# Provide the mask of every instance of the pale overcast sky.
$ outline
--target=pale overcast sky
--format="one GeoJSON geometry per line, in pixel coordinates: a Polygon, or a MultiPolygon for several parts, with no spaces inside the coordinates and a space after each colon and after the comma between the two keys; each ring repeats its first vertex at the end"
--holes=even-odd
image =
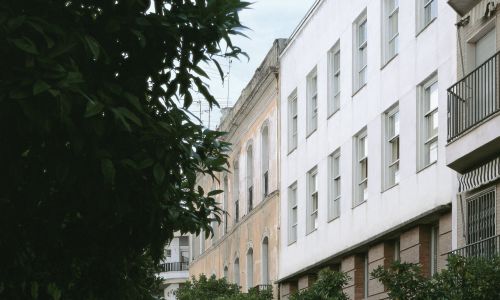
{"type": "MultiPolygon", "coordinates": [[[[257,0],[252,4],[250,9],[245,10],[241,12],[240,17],[241,23],[251,29],[244,32],[250,39],[242,37],[234,37],[234,43],[242,48],[250,57],[250,62],[242,56],[241,61],[233,60],[231,64],[231,70],[229,78],[229,106],[232,106],[239,96],[241,92],[253,75],[255,70],[260,64],[276,38],[288,38],[313,3],[313,0],[257,0]]],[[[210,83],[210,89],[222,107],[226,107],[228,98],[227,80],[222,84],[220,80],[215,67],[208,69],[209,74],[213,79],[210,83]]],[[[216,109],[209,114],[207,105],[203,103],[201,104],[202,120],[207,127],[210,114],[210,128],[214,128],[219,122],[220,116],[220,112],[216,109]]],[[[194,103],[191,109],[198,117],[200,110],[200,103],[194,103]]],[[[222,67],[226,73],[228,70],[228,61],[225,61],[222,67]]]]}

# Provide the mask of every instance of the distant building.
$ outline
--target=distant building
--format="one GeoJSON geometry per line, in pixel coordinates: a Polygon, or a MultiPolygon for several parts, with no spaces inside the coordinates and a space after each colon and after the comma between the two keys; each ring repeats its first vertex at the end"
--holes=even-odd
{"type": "Polygon", "coordinates": [[[345,272],[352,278],[345,290],[351,299],[380,299],[387,296],[383,285],[369,275],[374,268],[399,260],[421,264],[426,274],[431,274],[444,267],[447,255],[456,241],[452,233],[455,223],[452,207],[456,200],[457,177],[447,166],[445,155],[448,142],[447,90],[456,80],[457,47],[456,14],[445,1],[431,0],[402,1],[390,0],[368,1],[318,0],[313,6],[293,34],[280,57],[280,113],[281,117],[280,182],[281,209],[279,269],[280,297],[285,300],[293,292],[307,288],[315,281],[318,270],[327,267],[345,272]]]}
{"type": "Polygon", "coordinates": [[[228,281],[240,285],[244,293],[251,288],[265,289],[273,288],[276,295],[278,291],[275,283],[278,275],[279,207],[279,192],[278,143],[279,139],[278,90],[279,81],[278,70],[278,57],[285,44],[285,40],[276,40],[264,60],[232,109],[225,113],[219,129],[227,133],[224,139],[232,144],[232,150],[228,153],[230,162],[229,171],[217,174],[218,182],[207,176],[200,177],[198,183],[207,191],[220,189],[225,192],[218,197],[220,207],[228,212],[221,224],[213,223],[215,235],[207,240],[203,232],[200,236],[191,236],[191,256],[190,275],[198,276],[202,274],[209,276],[214,275],[218,278],[226,277],[228,281]]]}
{"type": "Polygon", "coordinates": [[[500,6],[499,1],[448,0],[448,4],[454,8],[460,16],[457,25],[458,45],[457,62],[458,80],[448,89],[448,130],[446,152],[446,159],[448,166],[457,172],[459,180],[458,196],[454,204],[456,212],[455,219],[457,230],[458,249],[453,252],[466,256],[491,256],[500,254],[500,111],[500,29],[500,6]]]}
{"type": "Polygon", "coordinates": [[[185,235],[180,235],[180,233],[176,233],[175,236],[166,248],[165,247],[164,259],[161,263],[161,271],[159,275],[163,282],[164,296],[166,300],[176,300],[175,291],[185,282],[189,279],[189,273],[188,269],[189,265],[189,254],[190,250],[189,241],[189,236],[185,235]]]}

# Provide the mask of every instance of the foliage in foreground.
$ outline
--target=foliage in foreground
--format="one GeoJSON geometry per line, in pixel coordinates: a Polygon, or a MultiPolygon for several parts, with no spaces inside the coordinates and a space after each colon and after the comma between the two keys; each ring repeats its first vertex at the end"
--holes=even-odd
{"type": "Polygon", "coordinates": [[[155,266],[162,257],[164,245],[176,232],[211,232],[210,222],[221,217],[213,196],[218,192],[207,193],[196,185],[196,173],[212,174],[225,170],[227,144],[219,140],[222,133],[206,130],[193,121],[187,110],[193,101],[194,95],[206,99],[211,106],[217,104],[204,81],[207,74],[200,68],[204,62],[218,67],[217,58],[236,57],[242,53],[230,40],[242,27],[237,14],[249,4],[240,0],[105,0],[1,0],[0,5],[0,161],[1,170],[0,191],[0,299],[150,299],[157,286],[155,266]]]}
{"type": "Polygon", "coordinates": [[[213,274],[209,279],[204,274],[200,275],[198,280],[193,276],[191,280],[187,282],[177,290],[176,295],[178,300],[204,299],[209,300],[269,300],[273,299],[271,290],[265,291],[259,291],[256,289],[250,289],[248,293],[241,293],[240,288],[237,284],[229,283],[225,278],[217,279],[213,274]]]}
{"type": "MultiPolygon", "coordinates": [[[[395,262],[386,270],[381,265],[370,274],[379,280],[385,285],[390,299],[405,300],[432,300],[436,299],[445,300],[483,300],[500,299],[500,258],[487,259],[479,258],[465,258],[451,255],[448,259],[448,267],[432,277],[424,276],[420,266],[416,264],[395,262]]],[[[348,300],[347,296],[343,290],[350,278],[344,273],[325,269],[320,271],[317,281],[309,288],[291,296],[290,300],[348,300]]]]}
{"type": "Polygon", "coordinates": [[[498,257],[492,259],[476,258],[465,258],[457,256],[450,256],[448,259],[448,267],[430,278],[423,276],[420,265],[396,262],[388,269],[380,267],[376,269],[372,272],[372,276],[380,280],[387,287],[390,299],[407,300],[426,300],[430,299],[459,300],[473,299],[477,300],[500,299],[500,258],[498,257]]]}
{"type": "Polygon", "coordinates": [[[294,294],[290,298],[290,300],[346,300],[348,299],[347,295],[343,292],[343,287],[345,287],[349,280],[349,276],[343,272],[333,271],[328,269],[324,269],[319,272],[317,281],[313,285],[307,289],[294,294]]]}

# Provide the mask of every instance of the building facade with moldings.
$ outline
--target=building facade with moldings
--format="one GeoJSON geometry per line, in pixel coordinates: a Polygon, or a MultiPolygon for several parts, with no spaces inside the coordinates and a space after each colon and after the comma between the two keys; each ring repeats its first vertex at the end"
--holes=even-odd
{"type": "Polygon", "coordinates": [[[198,179],[198,184],[206,190],[224,190],[217,197],[220,207],[228,212],[221,224],[213,223],[215,234],[207,239],[203,233],[198,236],[191,236],[191,262],[189,270],[190,275],[198,276],[202,274],[209,276],[214,275],[218,278],[226,277],[228,281],[239,284],[245,293],[250,288],[273,288],[276,296],[278,292],[276,282],[278,274],[279,216],[279,159],[278,155],[279,143],[279,116],[278,112],[279,70],[279,55],[285,45],[285,40],[281,39],[275,41],[261,64],[233,107],[225,111],[218,129],[227,133],[224,139],[233,145],[229,154],[229,171],[217,174],[218,181],[205,176],[198,179]]]}

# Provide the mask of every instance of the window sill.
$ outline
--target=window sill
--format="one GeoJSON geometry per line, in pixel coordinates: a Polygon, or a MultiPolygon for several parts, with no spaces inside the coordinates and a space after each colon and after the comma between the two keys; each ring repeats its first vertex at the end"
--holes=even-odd
{"type": "Polygon", "coordinates": [[[305,235],[307,236],[313,233],[319,229],[317,228],[312,229],[310,232],[309,232],[305,235]]]}
{"type": "Polygon", "coordinates": [[[394,184],[390,186],[384,188],[381,192],[382,193],[384,193],[396,187],[397,186],[399,186],[399,183],[395,183],[397,184],[394,184]]]}
{"type": "Polygon", "coordinates": [[[328,219],[327,223],[330,223],[338,219],[340,219],[340,215],[329,219],[328,219]]]}
{"type": "Polygon", "coordinates": [[[327,119],[328,120],[339,111],[340,111],[340,108],[335,109],[333,112],[332,112],[328,114],[327,119]]]}
{"type": "Polygon", "coordinates": [[[294,152],[297,148],[296,145],[295,147],[290,150],[289,150],[287,155],[289,155],[294,152]]]}
{"type": "Polygon", "coordinates": [[[423,32],[432,24],[434,23],[434,22],[437,18],[438,17],[434,17],[430,22],[418,30],[415,36],[416,37],[417,37],[423,32]]]}
{"type": "Polygon", "coordinates": [[[437,160],[433,162],[429,164],[428,164],[425,166],[418,169],[416,173],[418,174],[419,173],[427,169],[436,164],[437,164],[437,160]]]}
{"type": "Polygon", "coordinates": [[[352,209],[354,209],[366,203],[368,201],[366,200],[363,201],[357,204],[353,205],[352,209]]]}
{"type": "Polygon", "coordinates": [[[313,134],[317,131],[317,128],[313,129],[312,131],[307,134],[306,139],[307,139],[313,134]]]}
{"type": "Polygon", "coordinates": [[[352,97],[353,97],[357,94],[367,86],[367,83],[364,83],[363,85],[358,88],[358,89],[353,92],[352,97]]]}
{"type": "Polygon", "coordinates": [[[382,70],[394,60],[396,59],[397,56],[398,58],[399,53],[397,53],[394,55],[384,63],[382,65],[380,69],[381,70],[382,70]]]}
{"type": "Polygon", "coordinates": [[[295,241],[289,242],[287,246],[290,246],[297,243],[297,240],[293,240],[295,241]]]}

